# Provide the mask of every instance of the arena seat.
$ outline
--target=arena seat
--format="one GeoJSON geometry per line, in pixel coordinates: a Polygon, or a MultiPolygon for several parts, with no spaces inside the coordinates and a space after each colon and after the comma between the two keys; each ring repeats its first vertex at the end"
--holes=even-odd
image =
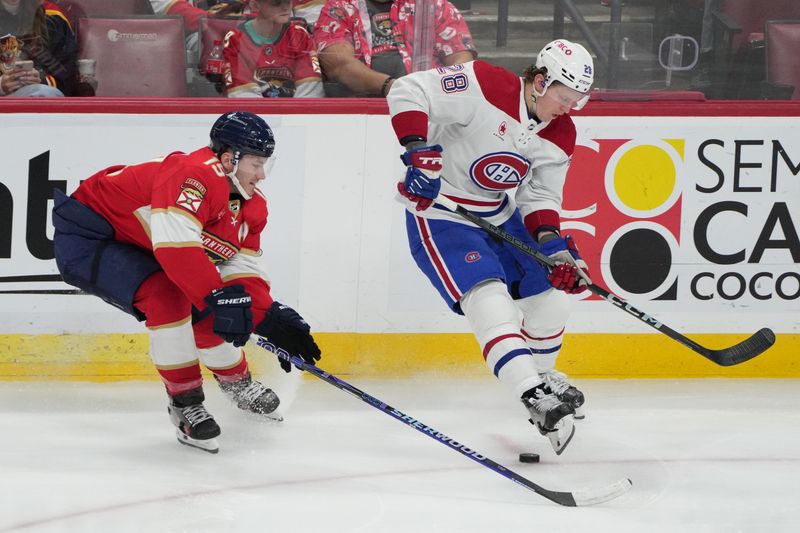
{"type": "Polygon", "coordinates": [[[143,96],[180,97],[186,95],[184,32],[183,20],[176,16],[143,16],[118,18],[106,17],[84,17],[79,19],[78,42],[81,58],[96,59],[97,96],[143,96]]]}
{"type": "Polygon", "coordinates": [[[793,87],[793,92],[789,94],[791,99],[800,99],[800,19],[795,20],[775,20],[767,21],[765,25],[766,63],[767,81],[773,84],[793,87]]]}
{"type": "Polygon", "coordinates": [[[746,44],[758,40],[763,40],[765,21],[775,19],[800,19],[800,2],[796,0],[772,0],[764,1],[742,0],[719,0],[719,6],[714,10],[715,26],[715,49],[720,44],[721,52],[730,62],[746,44]]]}
{"type": "Polygon", "coordinates": [[[151,5],[148,0],[56,0],[56,4],[60,7],[72,25],[73,29],[76,29],[78,19],[81,17],[91,17],[141,15],[153,15],[154,13],[151,5]]]}
{"type": "Polygon", "coordinates": [[[722,97],[737,99],[760,98],[766,78],[766,64],[764,38],[764,27],[767,20],[780,19],[800,19],[800,0],[776,0],[764,1],[742,0],[718,0],[718,7],[713,11],[714,23],[714,63],[715,67],[714,84],[720,89],[722,97]]]}
{"type": "Polygon", "coordinates": [[[247,16],[229,17],[211,17],[201,16],[198,21],[198,33],[200,42],[198,64],[200,71],[203,72],[207,60],[209,56],[215,40],[223,40],[226,34],[244,21],[252,17],[247,16]]]}

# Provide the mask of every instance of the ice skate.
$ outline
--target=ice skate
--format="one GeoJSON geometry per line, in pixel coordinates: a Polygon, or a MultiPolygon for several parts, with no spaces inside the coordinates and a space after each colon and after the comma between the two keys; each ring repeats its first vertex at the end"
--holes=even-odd
{"type": "Polygon", "coordinates": [[[219,447],[216,438],[221,432],[220,428],[212,416],[208,413],[203,405],[204,398],[203,389],[199,387],[170,397],[170,403],[168,407],[168,412],[173,423],[177,427],[176,434],[178,441],[182,444],[200,449],[214,454],[218,453],[219,447]]]}
{"type": "Polygon", "coordinates": [[[544,382],[556,396],[560,400],[571,405],[575,411],[574,419],[581,420],[585,418],[584,405],[585,399],[583,393],[573,385],[568,382],[565,374],[555,370],[550,370],[539,375],[544,382]]]}
{"type": "Polygon", "coordinates": [[[265,386],[258,381],[252,379],[251,375],[248,372],[245,377],[237,381],[227,382],[221,380],[215,376],[222,392],[240,409],[260,415],[264,415],[272,420],[281,421],[282,417],[275,412],[280,403],[279,399],[275,392],[265,386]]]}
{"type": "Polygon", "coordinates": [[[572,439],[575,431],[574,424],[574,409],[569,403],[563,402],[550,390],[546,383],[541,384],[523,394],[521,400],[531,415],[530,422],[535,425],[541,434],[548,437],[556,454],[560,455],[572,439]]]}

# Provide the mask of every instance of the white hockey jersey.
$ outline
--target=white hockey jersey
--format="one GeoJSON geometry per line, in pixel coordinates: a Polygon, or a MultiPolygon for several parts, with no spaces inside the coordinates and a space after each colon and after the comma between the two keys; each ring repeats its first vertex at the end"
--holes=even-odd
{"type": "MultiPolygon", "coordinates": [[[[515,202],[531,234],[542,225],[558,229],[564,182],[575,144],[576,130],[570,117],[564,114],[548,122],[541,122],[529,116],[523,92],[524,80],[509,71],[478,60],[459,65],[412,73],[397,80],[393,85],[387,98],[395,132],[401,141],[414,136],[426,139],[428,145],[440,144],[443,148],[443,163],[441,193],[497,226],[513,215],[515,202]],[[514,190],[514,203],[506,194],[514,190]]],[[[414,203],[400,197],[410,211],[419,216],[467,223],[458,215],[436,205],[422,212],[414,211],[414,203]]]]}

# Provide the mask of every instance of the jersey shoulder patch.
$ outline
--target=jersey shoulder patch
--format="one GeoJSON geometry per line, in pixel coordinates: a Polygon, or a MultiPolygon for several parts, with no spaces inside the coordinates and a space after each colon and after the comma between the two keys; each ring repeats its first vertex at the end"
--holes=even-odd
{"type": "Polygon", "coordinates": [[[495,66],[477,59],[473,64],[475,75],[486,101],[520,123],[520,101],[522,80],[513,73],[501,67],[495,66]]]}
{"type": "Polygon", "coordinates": [[[229,188],[227,179],[220,163],[212,154],[210,158],[202,157],[206,154],[196,153],[178,156],[170,162],[174,165],[167,183],[175,192],[174,202],[176,206],[180,207],[196,215],[204,203],[211,202],[212,211],[216,211],[217,204],[227,201],[229,188]]]}
{"type": "Polygon", "coordinates": [[[197,213],[205,197],[205,187],[202,191],[192,186],[187,186],[187,182],[192,181],[197,181],[193,178],[188,178],[181,187],[181,189],[175,202],[178,207],[181,207],[192,213],[197,213]]]}
{"type": "Polygon", "coordinates": [[[573,155],[576,141],[576,129],[574,123],[569,115],[560,115],[554,119],[538,133],[538,136],[554,144],[558,147],[569,157],[573,155]]]}

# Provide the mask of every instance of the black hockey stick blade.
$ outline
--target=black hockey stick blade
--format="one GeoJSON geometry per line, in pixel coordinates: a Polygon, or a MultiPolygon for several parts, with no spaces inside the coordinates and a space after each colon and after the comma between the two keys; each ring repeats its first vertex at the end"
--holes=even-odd
{"type": "MultiPolygon", "coordinates": [[[[732,366],[749,360],[759,355],[773,345],[775,341],[775,334],[768,328],[763,328],[747,339],[731,347],[718,350],[712,350],[702,346],[657,320],[601,286],[591,283],[587,288],[593,293],[608,301],[634,317],[720,366],[732,366]]],[[[439,195],[434,202],[454,212],[498,238],[505,241],[547,267],[555,266],[553,259],[521,240],[471,212],[444,195],[439,195]]]]}
{"type": "Polygon", "coordinates": [[[572,492],[553,491],[538,485],[450,437],[393,407],[314,365],[307,363],[301,358],[290,354],[284,350],[277,347],[267,339],[254,334],[252,338],[258,346],[278,356],[278,358],[289,362],[296,367],[312,374],[318,378],[348,393],[384,413],[472,460],[557,504],[570,507],[595,505],[606,502],[625,494],[632,486],[630,479],[621,479],[604,487],[584,489],[572,492]]]}
{"type": "Polygon", "coordinates": [[[706,357],[718,364],[722,366],[733,366],[749,360],[759,355],[768,349],[775,343],[776,339],[774,332],[768,328],[762,328],[750,337],[730,347],[717,350],[712,350],[699,347],[707,352],[706,357]]]}
{"type": "Polygon", "coordinates": [[[707,348],[681,334],[604,288],[595,284],[589,284],[588,289],[593,293],[599,296],[662,333],[720,366],[732,366],[749,360],[761,354],[775,343],[775,334],[768,328],[763,328],[747,339],[731,347],[717,350],[707,348]]]}

